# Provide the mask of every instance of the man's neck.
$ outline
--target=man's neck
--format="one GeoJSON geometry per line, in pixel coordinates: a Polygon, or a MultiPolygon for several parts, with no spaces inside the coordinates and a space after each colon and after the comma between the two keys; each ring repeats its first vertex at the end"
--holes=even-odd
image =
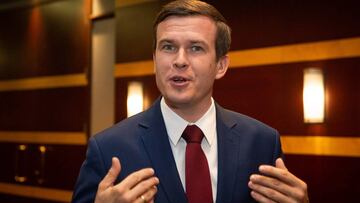
{"type": "Polygon", "coordinates": [[[165,100],[166,104],[178,115],[182,118],[190,123],[194,123],[198,120],[207,112],[210,107],[212,102],[211,98],[209,98],[209,99],[202,101],[197,104],[181,104],[175,105],[170,102],[167,102],[165,98],[165,100]]]}

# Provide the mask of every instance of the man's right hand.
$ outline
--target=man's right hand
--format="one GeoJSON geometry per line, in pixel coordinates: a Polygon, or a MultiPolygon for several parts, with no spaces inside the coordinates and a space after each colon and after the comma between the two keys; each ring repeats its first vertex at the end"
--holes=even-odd
{"type": "Polygon", "coordinates": [[[132,173],[119,183],[114,186],[114,183],[121,170],[121,167],[119,159],[113,156],[112,161],[112,165],[109,171],[102,181],[99,183],[98,190],[96,196],[95,203],[137,203],[154,202],[154,197],[157,191],[156,185],[159,183],[159,179],[154,176],[154,170],[151,168],[147,168],[136,171],[132,173]]]}

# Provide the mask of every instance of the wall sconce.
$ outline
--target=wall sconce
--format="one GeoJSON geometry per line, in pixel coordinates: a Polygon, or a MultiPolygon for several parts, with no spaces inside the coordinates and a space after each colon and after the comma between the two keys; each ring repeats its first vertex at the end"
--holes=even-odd
{"type": "Polygon", "coordinates": [[[143,87],[141,83],[139,82],[130,82],[128,85],[127,104],[127,116],[129,117],[143,111],[143,87]]]}
{"type": "Polygon", "coordinates": [[[304,70],[304,74],[303,95],[304,117],[304,123],[320,123],[324,122],[325,91],[324,90],[324,79],[322,70],[318,68],[309,68],[304,70]]]}

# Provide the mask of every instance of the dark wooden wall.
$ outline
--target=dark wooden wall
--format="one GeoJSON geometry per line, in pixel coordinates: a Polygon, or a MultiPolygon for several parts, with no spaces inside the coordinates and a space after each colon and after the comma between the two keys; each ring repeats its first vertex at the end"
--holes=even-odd
{"type": "MultiPolygon", "coordinates": [[[[301,136],[316,136],[358,138],[360,134],[360,83],[358,79],[360,72],[360,57],[355,57],[260,65],[248,67],[234,67],[230,69],[225,77],[215,83],[214,98],[218,103],[227,108],[246,114],[262,121],[278,129],[282,135],[301,136]],[[324,123],[318,124],[304,124],[303,119],[302,94],[303,82],[303,70],[309,67],[320,67],[324,73],[327,98],[326,105],[326,119],[324,123]]],[[[232,36],[233,40],[231,51],[235,51],[297,44],[302,43],[312,43],[324,41],[360,37],[360,20],[359,3],[354,0],[316,1],[304,0],[276,1],[258,1],[254,0],[236,1],[214,1],[209,1],[225,16],[233,30],[232,36]]],[[[289,169],[309,184],[310,202],[357,202],[360,186],[354,181],[359,179],[360,163],[359,156],[322,156],[315,153],[310,155],[296,154],[285,154],[286,162],[289,169]]],[[[151,41],[152,37],[152,27],[149,19],[153,19],[157,10],[161,7],[161,3],[153,2],[117,9],[116,14],[117,43],[116,64],[148,60],[152,59],[151,41]]],[[[145,98],[150,103],[160,95],[156,87],[154,75],[119,76],[116,81],[116,117],[118,121],[126,118],[126,104],[127,84],[132,81],[139,81],[143,83],[145,98]]]]}
{"type": "MultiPolygon", "coordinates": [[[[49,137],[56,133],[64,133],[73,132],[86,134],[89,118],[89,90],[88,84],[50,88],[46,87],[29,89],[5,90],[0,91],[0,136],[14,133],[13,140],[9,139],[0,142],[0,157],[1,161],[0,176],[0,183],[21,186],[33,186],[46,189],[56,189],[62,191],[67,191],[71,194],[81,164],[85,156],[85,144],[65,144],[61,138],[56,142],[46,143],[46,140],[18,141],[16,132],[22,132],[29,136],[38,133],[49,133],[49,137]],[[24,182],[15,181],[15,175],[26,177],[24,182]],[[27,146],[25,150],[18,150],[21,145],[27,146]],[[42,154],[39,147],[45,147],[46,151],[42,154]]],[[[7,3],[3,2],[0,7],[0,83],[22,79],[30,79],[39,80],[53,76],[86,75],[89,65],[90,40],[89,1],[85,0],[73,0],[71,1],[37,1],[38,4],[21,1],[7,3]]],[[[17,196],[0,192],[0,202],[52,202],[54,201],[35,198],[17,196]]]]}
{"type": "Polygon", "coordinates": [[[84,14],[83,1],[77,0],[75,1],[67,1],[53,2],[24,7],[21,6],[10,9],[1,10],[0,14],[1,30],[0,34],[1,54],[1,59],[0,79],[7,80],[28,77],[56,75],[76,73],[80,73],[89,68],[89,30],[84,27],[88,16],[84,14]]]}
{"type": "MultiPolygon", "coordinates": [[[[359,57],[342,58],[259,65],[246,67],[232,67],[225,77],[215,83],[214,94],[215,100],[224,107],[246,114],[277,128],[282,135],[360,138],[360,83],[358,79],[360,61],[359,57]],[[303,70],[308,67],[320,67],[324,72],[327,97],[325,122],[320,124],[304,124],[302,105],[302,84],[303,70]]],[[[53,0],[31,6],[0,7],[0,83],[20,79],[79,74],[86,76],[89,69],[90,37],[89,0],[57,1],[53,0]]],[[[216,1],[209,1],[216,6],[227,19],[233,30],[233,40],[231,51],[237,51],[278,46],[284,46],[302,43],[314,43],[326,40],[337,40],[360,37],[360,23],[359,3],[355,0],[314,1],[306,0],[292,0],[286,1],[272,0],[216,1]]],[[[18,132],[32,133],[36,132],[47,133],[81,133],[88,134],[90,96],[88,82],[81,85],[52,88],[9,90],[0,90],[0,135],[18,132]]],[[[0,141],[0,157],[2,161],[0,172],[0,183],[56,189],[63,191],[71,191],[85,154],[85,144],[64,144],[61,139],[58,143],[17,142],[11,141],[0,141]],[[39,150],[42,145],[46,147],[45,164],[41,164],[41,154],[39,150]],[[18,182],[13,178],[17,174],[28,177],[25,182],[18,182]],[[27,145],[26,151],[18,151],[20,145],[27,145]]],[[[311,202],[357,202],[360,185],[355,183],[359,178],[360,165],[359,156],[325,156],[313,154],[293,154],[285,154],[287,166],[290,170],[308,183],[311,202]]],[[[166,1],[156,1],[116,8],[116,64],[152,60],[152,21],[156,13],[166,1]]],[[[126,118],[126,94],[128,82],[139,81],[144,84],[145,106],[149,106],[159,95],[153,75],[116,77],[116,121],[126,118]]],[[[49,200],[16,196],[0,192],[0,202],[54,202],[49,200]]]]}

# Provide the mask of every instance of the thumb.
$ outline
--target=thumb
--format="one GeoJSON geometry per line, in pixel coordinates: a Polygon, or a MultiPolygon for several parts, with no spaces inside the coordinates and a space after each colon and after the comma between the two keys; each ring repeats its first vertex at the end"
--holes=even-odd
{"type": "Polygon", "coordinates": [[[276,160],[276,167],[279,168],[286,170],[287,170],[287,169],[282,159],[283,158],[279,158],[277,159],[276,160]]]}
{"type": "Polygon", "coordinates": [[[107,174],[101,182],[99,186],[100,187],[104,190],[109,187],[112,186],[119,174],[121,170],[121,165],[119,159],[117,157],[113,157],[112,160],[112,165],[107,174]]]}

